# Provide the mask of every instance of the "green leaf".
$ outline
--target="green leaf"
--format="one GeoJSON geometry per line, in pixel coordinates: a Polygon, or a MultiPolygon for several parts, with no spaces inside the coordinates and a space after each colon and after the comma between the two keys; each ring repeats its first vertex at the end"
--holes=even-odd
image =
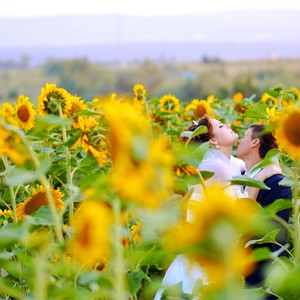
{"type": "Polygon", "coordinates": [[[65,126],[69,126],[72,122],[72,120],[70,119],[65,119],[55,115],[48,114],[40,118],[40,121],[45,124],[49,126],[50,125],[65,126]]]}
{"type": "Polygon", "coordinates": [[[55,225],[54,221],[52,217],[51,211],[49,206],[42,206],[38,209],[39,210],[32,215],[34,216],[26,215],[25,217],[26,221],[31,224],[41,226],[50,226],[55,225]]]}
{"type": "Polygon", "coordinates": [[[202,144],[201,144],[198,146],[189,144],[189,146],[186,150],[185,162],[189,165],[191,165],[197,167],[198,167],[209,148],[209,143],[207,142],[202,144]]]}
{"type": "Polygon", "coordinates": [[[183,137],[187,137],[189,140],[191,137],[193,132],[191,131],[184,131],[182,132],[181,132],[180,136],[183,137]]]}
{"type": "Polygon", "coordinates": [[[254,106],[253,106],[246,110],[245,114],[244,112],[244,117],[246,117],[256,119],[268,119],[268,115],[266,112],[266,105],[260,102],[254,106]]]}
{"type": "Polygon", "coordinates": [[[282,229],[277,229],[270,232],[262,238],[258,239],[250,240],[250,241],[246,243],[245,247],[248,247],[250,245],[257,244],[272,243],[276,243],[276,237],[281,230],[282,229]]]}
{"type": "Polygon", "coordinates": [[[14,299],[24,299],[24,291],[18,286],[16,286],[15,282],[11,281],[11,282],[6,278],[0,278],[0,294],[3,295],[8,295],[12,297],[14,299]]]}
{"type": "Polygon", "coordinates": [[[254,171],[263,167],[266,166],[273,164],[276,164],[278,159],[284,154],[279,150],[277,149],[271,149],[266,153],[265,158],[254,167],[252,171],[254,171]]]}
{"type": "Polygon", "coordinates": [[[129,290],[131,294],[136,294],[141,287],[141,283],[142,277],[139,272],[135,271],[133,272],[129,272],[128,275],[128,282],[129,290]]]}
{"type": "Polygon", "coordinates": [[[285,209],[291,208],[292,206],[292,201],[289,200],[279,199],[274,202],[266,207],[265,208],[264,210],[271,215],[276,215],[276,213],[285,209]]]}
{"type": "Polygon", "coordinates": [[[72,137],[68,139],[66,143],[62,144],[65,146],[71,148],[79,138],[81,135],[80,131],[79,133],[78,131],[77,133],[72,136],[72,137]]]}
{"type": "Polygon", "coordinates": [[[22,227],[12,224],[0,229],[0,246],[1,248],[5,248],[20,241],[22,241],[23,238],[25,233],[24,229],[26,228],[22,227]]]}
{"type": "Polygon", "coordinates": [[[7,169],[0,173],[0,176],[4,176],[9,173],[14,169],[17,167],[14,165],[9,165],[7,169]]]}
{"type": "Polygon", "coordinates": [[[85,115],[104,115],[104,112],[100,111],[96,111],[91,109],[79,109],[74,112],[74,116],[85,115]]]}
{"type": "Polygon", "coordinates": [[[266,186],[263,182],[260,181],[249,177],[245,175],[240,175],[238,176],[234,176],[232,180],[229,180],[230,183],[234,185],[248,186],[257,188],[262,189],[269,190],[270,188],[266,186]]]}
{"type": "Polygon", "coordinates": [[[17,186],[19,186],[25,183],[31,182],[37,180],[40,176],[41,175],[39,172],[26,170],[22,169],[16,169],[8,175],[5,179],[5,183],[8,185],[17,186]]]}
{"type": "Polygon", "coordinates": [[[206,171],[200,171],[201,174],[204,180],[206,180],[212,177],[212,175],[213,177],[215,173],[214,172],[206,171]]]}
{"type": "Polygon", "coordinates": [[[79,284],[84,286],[87,285],[96,280],[101,276],[100,274],[94,271],[90,271],[92,272],[87,272],[83,273],[79,276],[78,281],[79,284]]]}
{"type": "Polygon", "coordinates": [[[262,261],[267,259],[271,259],[273,258],[271,250],[267,247],[261,247],[263,248],[259,248],[253,249],[255,250],[251,253],[254,255],[256,261],[262,261]]]}

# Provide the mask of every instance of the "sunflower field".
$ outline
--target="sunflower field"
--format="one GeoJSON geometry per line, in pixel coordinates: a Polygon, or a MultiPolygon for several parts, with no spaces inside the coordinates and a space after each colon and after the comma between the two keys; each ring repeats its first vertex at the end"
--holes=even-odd
{"type": "MultiPolygon", "coordinates": [[[[206,99],[192,99],[188,102],[181,101],[174,94],[167,94],[159,98],[147,92],[145,87],[137,82],[129,95],[112,94],[105,97],[96,97],[90,102],[48,82],[41,90],[40,96],[32,101],[25,95],[20,95],[15,103],[4,102],[0,109],[0,172],[1,178],[0,229],[0,299],[116,299],[153,299],[168,267],[178,253],[187,253],[190,260],[205,269],[209,284],[200,283],[192,295],[185,295],[179,285],[168,291],[163,299],[262,299],[267,294],[275,294],[280,299],[300,299],[300,221],[299,178],[300,144],[300,91],[296,88],[286,89],[280,86],[265,91],[260,100],[254,95],[245,99],[242,91],[224,100],[211,95],[206,99]],[[293,201],[278,200],[264,210],[252,199],[235,199],[216,186],[209,187],[203,197],[201,209],[194,206],[195,222],[185,222],[187,204],[191,195],[188,186],[201,182],[204,186],[207,173],[198,171],[197,167],[208,148],[206,144],[196,147],[190,141],[192,133],[184,143],[180,137],[185,128],[205,114],[228,124],[241,136],[251,123],[261,123],[278,138],[279,149],[268,153],[265,164],[278,159],[285,175],[284,184],[292,187],[293,201]],[[253,289],[246,287],[243,277],[252,272],[254,264],[266,259],[271,260],[265,286],[253,289]],[[274,253],[265,246],[251,251],[251,244],[275,243],[278,230],[273,224],[276,219],[289,233],[288,243],[274,253]],[[276,213],[287,208],[293,209],[288,223],[278,219],[276,213]],[[282,251],[289,252],[289,258],[279,256],[282,251]]],[[[248,178],[235,178],[230,183],[262,187],[256,182],[248,178]]]]}

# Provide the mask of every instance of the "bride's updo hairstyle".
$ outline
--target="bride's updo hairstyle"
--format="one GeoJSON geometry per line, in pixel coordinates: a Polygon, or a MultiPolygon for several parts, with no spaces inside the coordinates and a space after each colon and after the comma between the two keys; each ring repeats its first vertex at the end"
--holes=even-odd
{"type": "Polygon", "coordinates": [[[278,145],[276,139],[272,134],[271,132],[265,133],[263,133],[264,128],[265,130],[265,125],[261,124],[254,124],[249,127],[252,129],[252,133],[251,138],[252,140],[256,138],[258,138],[260,141],[259,150],[259,154],[261,158],[264,158],[267,152],[272,149],[278,149],[278,145]]]}
{"type": "MultiPolygon", "coordinates": [[[[207,132],[205,133],[200,134],[196,136],[191,139],[191,142],[201,143],[208,142],[213,136],[212,131],[213,129],[210,120],[207,115],[205,115],[196,122],[196,121],[193,122],[195,123],[184,130],[185,131],[195,131],[198,127],[203,126],[204,126],[207,128],[207,132]]],[[[184,141],[188,140],[188,137],[181,137],[181,140],[184,141]]]]}

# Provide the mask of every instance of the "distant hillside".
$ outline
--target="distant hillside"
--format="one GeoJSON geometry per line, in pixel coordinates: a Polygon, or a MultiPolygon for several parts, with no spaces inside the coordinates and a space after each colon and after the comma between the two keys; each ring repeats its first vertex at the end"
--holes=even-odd
{"type": "Polygon", "coordinates": [[[279,42],[257,42],[245,43],[213,42],[207,42],[157,43],[140,43],[112,44],[72,46],[50,46],[30,47],[22,48],[18,47],[4,48],[0,49],[0,68],[3,62],[11,60],[19,61],[26,55],[32,66],[44,63],[47,59],[54,59],[58,60],[65,59],[87,59],[93,62],[124,62],[143,61],[147,59],[161,61],[211,61],[220,60],[227,61],[242,60],[271,59],[275,60],[281,58],[300,58],[300,41],[292,42],[283,43],[279,42]]]}
{"type": "Polygon", "coordinates": [[[32,57],[33,63],[38,63],[50,57],[57,58],[64,58],[85,57],[95,61],[119,60],[126,61],[149,58],[160,59],[195,60],[205,55],[210,56],[216,56],[222,59],[261,59],[280,56],[284,58],[295,57],[300,57],[300,37],[299,33],[300,23],[300,11],[258,11],[252,10],[221,13],[210,13],[190,15],[174,15],[150,17],[115,15],[73,16],[24,19],[6,19],[0,18],[0,61],[11,59],[17,59],[26,54],[32,57]]]}

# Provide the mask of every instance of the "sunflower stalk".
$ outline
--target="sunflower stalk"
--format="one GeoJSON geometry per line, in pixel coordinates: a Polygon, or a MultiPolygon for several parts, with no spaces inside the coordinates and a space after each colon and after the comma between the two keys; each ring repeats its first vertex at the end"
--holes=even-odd
{"type": "MultiPolygon", "coordinates": [[[[11,204],[13,213],[13,220],[16,224],[18,222],[17,218],[16,207],[16,195],[13,187],[10,183],[9,187],[10,195],[11,204]]],[[[6,156],[2,156],[2,158],[6,171],[9,167],[9,164],[6,156]]]]}
{"type": "Polygon", "coordinates": [[[114,284],[115,290],[114,299],[117,300],[126,300],[125,282],[125,278],[124,276],[125,272],[125,268],[123,252],[122,241],[122,232],[121,211],[120,200],[116,198],[113,204],[115,220],[115,229],[114,233],[115,239],[115,269],[114,284]]]}
{"type": "MultiPolygon", "coordinates": [[[[39,180],[43,186],[44,186],[47,197],[49,204],[52,216],[55,226],[56,233],[58,241],[61,243],[63,242],[62,229],[58,213],[57,212],[54,200],[52,195],[50,191],[50,188],[49,183],[47,178],[43,173],[39,178],[39,180]]],[[[28,141],[24,135],[20,134],[20,136],[24,144],[27,148],[32,161],[34,164],[36,170],[38,170],[41,166],[40,162],[36,156],[36,154],[33,150],[30,143],[28,141]]],[[[14,131],[17,132],[18,134],[18,131],[14,131]]]]}
{"type": "Polygon", "coordinates": [[[200,171],[196,172],[198,173],[198,176],[200,180],[201,187],[202,187],[204,192],[207,193],[207,191],[204,179],[200,171]]]}
{"type": "MultiPolygon", "coordinates": [[[[296,263],[300,264],[300,228],[299,211],[300,213],[299,207],[300,203],[299,202],[299,194],[297,184],[294,188],[294,208],[293,206],[294,212],[294,230],[295,230],[294,234],[294,238],[295,254],[296,263]]],[[[298,176],[299,160],[295,159],[294,164],[294,178],[295,184],[298,180],[298,176]]]]}
{"type": "Polygon", "coordinates": [[[35,279],[35,287],[34,291],[36,298],[37,299],[42,300],[46,300],[48,299],[47,294],[47,274],[45,274],[45,259],[43,255],[39,254],[38,254],[35,259],[35,274],[36,272],[35,279]]]}
{"type": "MultiPolygon", "coordinates": [[[[64,148],[65,152],[66,161],[67,173],[67,185],[69,188],[69,224],[71,224],[73,217],[74,206],[74,202],[72,188],[71,188],[73,183],[72,176],[71,166],[70,161],[70,155],[69,148],[65,146],[64,148]]],[[[63,142],[66,143],[68,139],[67,136],[67,132],[66,127],[64,124],[62,127],[62,132],[63,142]]],[[[60,103],[59,108],[59,114],[61,118],[63,118],[62,107],[60,103]]]]}
{"type": "Polygon", "coordinates": [[[149,103],[148,103],[146,98],[143,94],[143,97],[145,101],[145,106],[146,112],[149,122],[150,135],[152,136],[152,132],[151,119],[152,119],[151,116],[151,108],[149,107],[149,103]]]}

